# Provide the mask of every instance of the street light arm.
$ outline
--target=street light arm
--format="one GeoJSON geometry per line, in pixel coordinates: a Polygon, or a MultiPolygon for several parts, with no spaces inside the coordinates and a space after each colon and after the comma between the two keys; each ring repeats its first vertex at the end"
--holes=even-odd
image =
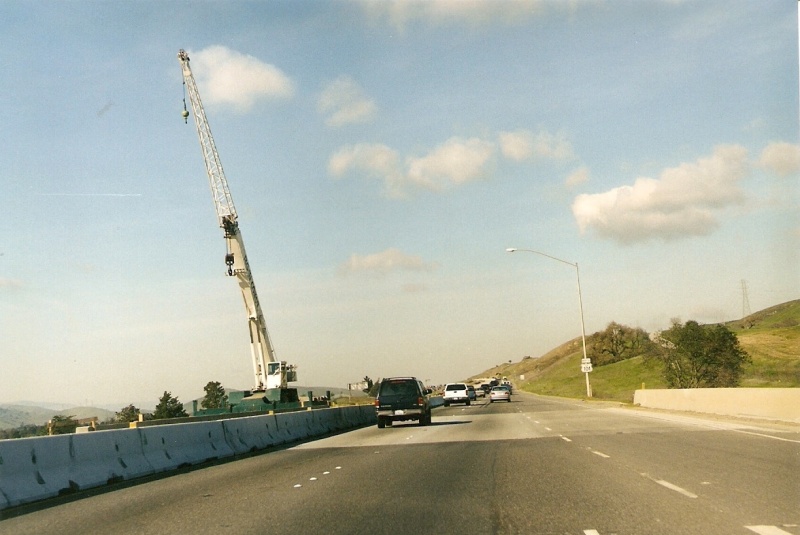
{"type": "Polygon", "coordinates": [[[513,253],[513,252],[522,251],[534,253],[566,264],[576,268],[577,270],[577,263],[573,263],[550,255],[542,252],[530,249],[508,248],[507,247],[506,252],[513,253]]]}

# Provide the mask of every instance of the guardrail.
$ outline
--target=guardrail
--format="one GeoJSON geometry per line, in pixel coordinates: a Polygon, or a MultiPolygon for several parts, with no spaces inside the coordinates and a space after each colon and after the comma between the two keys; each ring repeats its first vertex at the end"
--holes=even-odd
{"type": "Polygon", "coordinates": [[[0,440],[0,510],[110,483],[127,480],[234,456],[374,423],[376,419],[374,405],[353,406],[205,421],[32,438],[0,440]]]}

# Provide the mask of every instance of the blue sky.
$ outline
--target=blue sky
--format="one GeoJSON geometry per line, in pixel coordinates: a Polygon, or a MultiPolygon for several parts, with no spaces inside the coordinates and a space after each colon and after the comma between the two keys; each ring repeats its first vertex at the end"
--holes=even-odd
{"type": "Polygon", "coordinates": [[[604,328],[611,320],[652,331],[668,327],[671,317],[713,322],[740,318],[743,310],[742,280],[753,311],[800,297],[798,191],[798,13],[794,1],[520,1],[24,2],[0,3],[0,121],[6,133],[1,165],[3,218],[0,229],[0,403],[24,399],[83,404],[155,403],[165,389],[184,400],[200,397],[208,380],[236,389],[253,386],[245,313],[235,281],[225,276],[223,235],[218,228],[195,129],[180,118],[184,99],[178,49],[187,50],[235,204],[266,320],[279,358],[299,366],[300,385],[345,386],[366,376],[413,375],[437,383],[464,378],[501,362],[539,355],[580,334],[575,269],[535,253],[505,253],[506,247],[529,248],[579,265],[587,334],[604,328]]]}

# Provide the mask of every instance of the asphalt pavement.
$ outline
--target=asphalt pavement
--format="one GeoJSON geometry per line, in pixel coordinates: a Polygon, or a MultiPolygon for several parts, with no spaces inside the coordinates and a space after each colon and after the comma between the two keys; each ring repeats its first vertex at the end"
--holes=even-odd
{"type": "Polygon", "coordinates": [[[384,429],[372,426],[277,451],[219,464],[41,509],[0,522],[0,534],[60,534],[112,533],[117,534],[357,534],[451,533],[595,535],[700,534],[729,534],[800,535],[800,426],[700,417],[621,407],[617,404],[573,401],[516,393],[510,403],[490,403],[482,398],[470,405],[435,409],[430,427],[409,422],[384,429]]]}

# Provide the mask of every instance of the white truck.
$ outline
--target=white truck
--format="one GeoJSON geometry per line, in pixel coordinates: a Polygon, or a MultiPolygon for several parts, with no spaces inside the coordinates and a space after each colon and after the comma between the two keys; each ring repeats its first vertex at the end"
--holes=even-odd
{"type": "Polygon", "coordinates": [[[467,405],[471,404],[467,386],[465,383],[447,383],[444,389],[443,398],[444,406],[446,407],[453,403],[464,403],[467,405]]]}

